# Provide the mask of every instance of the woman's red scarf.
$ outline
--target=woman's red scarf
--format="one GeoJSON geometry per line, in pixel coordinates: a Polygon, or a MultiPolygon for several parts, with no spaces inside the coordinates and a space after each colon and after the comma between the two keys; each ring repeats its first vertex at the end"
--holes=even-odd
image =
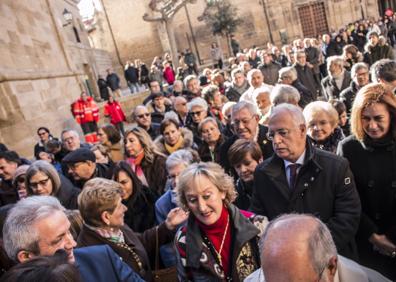
{"type": "Polygon", "coordinates": [[[137,156],[133,157],[129,157],[127,160],[131,167],[133,171],[142,183],[143,184],[146,186],[148,186],[147,180],[144,174],[144,172],[141,166],[141,164],[144,158],[144,151],[142,150],[137,156]]]}

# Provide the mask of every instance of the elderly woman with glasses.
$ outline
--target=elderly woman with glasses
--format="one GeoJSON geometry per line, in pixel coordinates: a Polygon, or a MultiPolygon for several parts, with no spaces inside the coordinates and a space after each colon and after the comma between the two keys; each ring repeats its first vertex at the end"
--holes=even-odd
{"type": "Polygon", "coordinates": [[[392,280],[396,280],[395,258],[396,254],[396,219],[395,215],[396,207],[395,187],[396,179],[396,129],[395,125],[396,99],[393,93],[389,93],[382,84],[372,83],[359,90],[352,107],[351,124],[352,135],[340,142],[337,153],[348,159],[362,203],[362,212],[359,229],[356,238],[360,261],[364,265],[377,270],[392,280]]]}
{"type": "Polygon", "coordinates": [[[338,125],[339,118],[338,113],[331,103],[322,101],[316,101],[310,103],[304,108],[303,113],[304,117],[306,121],[307,130],[307,134],[310,138],[310,140],[314,146],[327,151],[335,153],[339,142],[344,139],[344,135],[342,129],[338,125]]]}
{"type": "Polygon", "coordinates": [[[152,269],[157,247],[172,241],[174,237],[174,230],[176,226],[186,220],[187,216],[185,212],[179,208],[174,209],[170,211],[165,222],[153,228],[147,230],[143,233],[136,233],[124,224],[124,217],[127,207],[122,203],[123,189],[119,183],[109,180],[101,178],[94,178],[87,182],[78,198],[78,204],[80,212],[84,221],[83,227],[77,241],[79,247],[108,244],[122,259],[127,264],[146,281],[153,281],[152,269]]]}
{"type": "Polygon", "coordinates": [[[150,188],[158,196],[163,194],[167,179],[167,173],[165,167],[166,156],[160,152],[146,131],[140,127],[135,127],[126,132],[124,141],[125,145],[125,150],[127,157],[127,161],[131,166],[132,170],[138,177],[142,184],[150,188]]]}
{"type": "Polygon", "coordinates": [[[45,196],[53,196],[57,198],[65,208],[70,209],[77,209],[77,198],[80,191],[78,188],[74,187],[70,180],[61,174],[58,174],[54,166],[45,161],[39,160],[32,163],[26,172],[26,184],[27,192],[28,196],[34,195],[45,196]]]}
{"type": "Polygon", "coordinates": [[[187,124],[187,128],[188,128],[192,131],[194,136],[194,140],[197,145],[199,145],[202,143],[202,139],[201,139],[199,134],[198,127],[199,123],[203,120],[208,116],[208,105],[206,101],[202,98],[199,97],[192,100],[187,104],[189,111],[189,120],[187,124]]]}
{"type": "Polygon", "coordinates": [[[210,162],[192,164],[181,173],[178,184],[178,198],[181,205],[190,212],[187,225],[181,228],[176,235],[175,243],[178,261],[178,269],[179,281],[242,281],[250,274],[260,267],[260,259],[257,242],[260,234],[268,222],[266,218],[261,216],[256,216],[251,213],[240,210],[231,203],[235,200],[236,194],[233,179],[225,173],[223,169],[217,164],[210,162]]]}

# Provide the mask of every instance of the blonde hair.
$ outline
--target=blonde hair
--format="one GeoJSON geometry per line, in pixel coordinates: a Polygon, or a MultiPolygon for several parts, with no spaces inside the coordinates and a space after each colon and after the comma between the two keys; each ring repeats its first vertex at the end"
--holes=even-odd
{"type": "Polygon", "coordinates": [[[203,176],[207,178],[210,182],[226,195],[224,201],[227,205],[231,203],[236,199],[237,195],[234,184],[233,178],[225,173],[223,168],[216,163],[212,162],[201,162],[192,164],[183,171],[179,177],[179,181],[177,187],[177,195],[179,204],[187,209],[187,200],[185,196],[185,192],[195,185],[199,185],[197,179],[203,176]]]}
{"type": "MultiPolygon", "coordinates": [[[[128,135],[131,134],[135,135],[138,140],[143,148],[144,154],[144,160],[151,164],[153,162],[156,155],[160,155],[166,157],[165,155],[160,152],[157,146],[153,141],[150,136],[145,129],[139,127],[135,127],[130,130],[126,131],[124,135],[126,139],[128,135]]],[[[125,140],[124,143],[126,143],[125,140]]]]}
{"type": "MultiPolygon", "coordinates": [[[[362,119],[362,113],[365,108],[373,104],[377,103],[381,103],[386,105],[391,115],[391,121],[392,125],[391,130],[395,130],[393,123],[393,116],[395,116],[395,108],[384,98],[386,91],[385,87],[379,83],[370,83],[359,90],[355,98],[351,111],[351,131],[359,141],[363,141],[365,134],[362,124],[361,117],[362,119]]],[[[392,136],[396,136],[394,131],[392,136]]]]}
{"type": "Polygon", "coordinates": [[[107,211],[111,213],[115,210],[118,200],[122,197],[123,191],[121,185],[117,182],[110,180],[102,178],[93,178],[86,183],[78,197],[78,204],[79,210],[84,221],[89,225],[96,227],[100,227],[105,225],[101,217],[103,212],[107,211]]]}
{"type": "Polygon", "coordinates": [[[308,127],[309,120],[314,116],[319,113],[323,112],[329,117],[330,123],[334,129],[338,125],[339,117],[339,116],[337,111],[331,103],[323,101],[315,101],[310,103],[304,108],[303,113],[305,119],[308,127]]]}

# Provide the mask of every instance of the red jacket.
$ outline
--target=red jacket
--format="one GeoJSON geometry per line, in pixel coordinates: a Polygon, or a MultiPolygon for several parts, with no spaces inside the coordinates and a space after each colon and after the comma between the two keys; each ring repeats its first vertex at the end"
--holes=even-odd
{"type": "Polygon", "coordinates": [[[165,80],[166,80],[169,85],[173,85],[173,84],[175,80],[175,76],[174,72],[172,68],[168,66],[168,67],[165,68],[163,72],[163,76],[165,80]]]}
{"type": "Polygon", "coordinates": [[[126,119],[125,115],[120,105],[117,101],[112,102],[114,103],[107,102],[104,107],[104,114],[106,117],[110,117],[110,121],[112,124],[116,124],[125,121],[126,119]]]}
{"type": "Polygon", "coordinates": [[[99,109],[92,97],[88,97],[86,101],[82,100],[81,98],[72,104],[72,112],[77,122],[77,123],[82,124],[88,122],[98,122],[99,118],[99,109]]]}

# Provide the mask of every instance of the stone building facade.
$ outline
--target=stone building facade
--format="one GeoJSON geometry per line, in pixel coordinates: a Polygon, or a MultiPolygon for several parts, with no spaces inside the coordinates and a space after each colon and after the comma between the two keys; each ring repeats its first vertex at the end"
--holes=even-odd
{"type": "Polygon", "coordinates": [[[90,46],[88,38],[81,20],[77,6],[78,0],[37,0],[33,1],[13,0],[2,0],[0,4],[0,55],[1,59],[0,68],[0,142],[5,144],[22,155],[28,157],[33,156],[33,149],[37,136],[36,131],[39,126],[47,126],[55,136],[59,136],[61,130],[67,127],[79,129],[71,114],[70,107],[71,102],[79,96],[82,90],[88,90],[93,96],[98,95],[98,90],[96,85],[97,69],[96,61],[102,58],[103,64],[112,64],[107,52],[94,51],[90,46]],[[73,19],[68,23],[63,15],[65,9],[72,13],[73,19]]]}
{"type": "MultiPolygon", "coordinates": [[[[379,14],[378,9],[378,4],[376,0],[280,0],[276,1],[266,0],[230,0],[238,9],[238,14],[244,21],[235,35],[242,47],[263,46],[270,41],[270,32],[275,44],[280,45],[284,42],[290,42],[296,38],[304,36],[313,36],[325,30],[337,29],[350,22],[363,18],[377,18],[379,14]]],[[[165,28],[161,23],[146,22],[141,18],[144,13],[150,14],[149,0],[136,1],[126,0],[100,0],[105,10],[97,12],[95,29],[90,32],[90,40],[96,48],[103,48],[112,53],[113,63],[119,65],[129,59],[139,58],[150,65],[154,56],[158,56],[169,50],[165,28]],[[112,36],[108,30],[112,29],[112,36]]],[[[178,11],[173,20],[176,40],[179,51],[189,47],[196,53],[198,49],[199,56],[204,64],[209,62],[210,54],[210,44],[217,40],[203,23],[196,19],[204,12],[206,0],[197,0],[195,4],[190,4],[178,11]],[[193,36],[197,44],[197,49],[193,43],[193,36]],[[189,27],[188,18],[190,19],[192,28],[189,27]]],[[[221,46],[225,55],[228,53],[226,39],[220,39],[221,46]]]]}

